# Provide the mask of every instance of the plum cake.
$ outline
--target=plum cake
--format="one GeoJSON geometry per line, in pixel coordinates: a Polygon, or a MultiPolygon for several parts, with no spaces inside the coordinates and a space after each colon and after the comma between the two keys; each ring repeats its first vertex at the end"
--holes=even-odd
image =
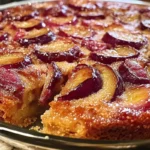
{"type": "Polygon", "coordinates": [[[56,1],[36,3],[31,3],[5,9],[0,11],[0,120],[15,125],[22,127],[32,126],[36,119],[41,118],[42,127],[40,128],[40,132],[48,134],[78,138],[112,140],[122,140],[145,139],[150,138],[150,5],[143,5],[119,2],[93,1],[84,0],[80,1],[76,0],[69,0],[65,1],[56,1]]]}

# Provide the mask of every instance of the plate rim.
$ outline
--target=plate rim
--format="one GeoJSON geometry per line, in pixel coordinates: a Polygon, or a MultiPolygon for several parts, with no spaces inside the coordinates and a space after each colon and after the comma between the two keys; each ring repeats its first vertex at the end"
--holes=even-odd
{"type": "MultiPolygon", "coordinates": [[[[22,1],[17,2],[13,2],[6,4],[0,5],[0,10],[10,8],[8,7],[13,7],[26,4],[29,4],[43,2],[47,2],[60,1],[58,0],[24,0],[22,1]]],[[[127,1],[121,0],[90,0],[88,1],[93,1],[108,2],[119,2],[132,4],[145,5],[149,5],[150,7],[150,2],[148,2],[144,0],[143,1],[141,0],[135,0],[137,1],[129,0],[125,0],[127,1]]],[[[65,1],[67,0],[62,0],[65,1]]]]}

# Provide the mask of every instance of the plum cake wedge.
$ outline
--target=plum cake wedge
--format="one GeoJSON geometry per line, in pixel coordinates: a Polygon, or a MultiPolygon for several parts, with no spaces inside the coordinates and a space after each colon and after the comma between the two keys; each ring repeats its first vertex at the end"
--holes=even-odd
{"type": "Polygon", "coordinates": [[[12,124],[13,124],[21,126],[27,126],[34,122],[35,122],[36,118],[44,111],[45,106],[41,105],[47,102],[47,96],[48,94],[49,98],[53,96],[53,92],[56,90],[59,90],[60,86],[59,85],[60,79],[55,77],[57,75],[52,75],[58,73],[53,69],[53,65],[40,64],[38,65],[32,64],[34,65],[27,66],[24,68],[20,69],[16,69],[1,67],[0,68],[1,75],[0,76],[0,86],[1,96],[0,101],[1,119],[12,124]],[[49,88],[46,92],[45,90],[45,86],[48,86],[49,88]],[[51,85],[52,80],[56,85],[51,85]],[[43,98],[43,94],[44,92],[44,96],[43,98]]]}

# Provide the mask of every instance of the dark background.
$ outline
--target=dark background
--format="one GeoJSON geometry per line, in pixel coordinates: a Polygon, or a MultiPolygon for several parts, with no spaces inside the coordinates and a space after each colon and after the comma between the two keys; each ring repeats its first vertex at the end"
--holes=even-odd
{"type": "Polygon", "coordinates": [[[5,4],[11,2],[20,1],[22,0],[0,0],[0,4],[5,4]]]}

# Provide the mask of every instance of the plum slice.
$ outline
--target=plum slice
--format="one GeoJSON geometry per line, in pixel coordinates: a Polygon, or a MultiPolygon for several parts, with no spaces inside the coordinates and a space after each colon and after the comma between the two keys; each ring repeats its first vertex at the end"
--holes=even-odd
{"type": "Polygon", "coordinates": [[[77,21],[77,17],[73,16],[69,16],[67,17],[47,17],[45,21],[48,26],[53,26],[51,25],[55,26],[59,26],[71,24],[75,25],[76,24],[78,20],[77,21]]]}
{"type": "Polygon", "coordinates": [[[61,27],[60,28],[59,34],[60,36],[71,37],[80,39],[85,38],[89,38],[93,36],[94,36],[95,33],[93,32],[94,31],[84,26],[79,26],[67,25],[69,26],[61,27]]]}
{"type": "Polygon", "coordinates": [[[39,12],[37,11],[32,11],[31,13],[25,14],[23,15],[25,16],[21,16],[20,19],[16,19],[19,21],[26,21],[30,19],[35,18],[37,16],[39,16],[39,12]]]}
{"type": "Polygon", "coordinates": [[[126,10],[127,12],[127,8],[128,10],[131,6],[131,5],[127,3],[117,2],[113,3],[115,2],[105,2],[104,5],[104,7],[112,11],[116,11],[121,10],[125,11],[126,10]]]}
{"type": "MultiPolygon", "coordinates": [[[[25,106],[30,105],[34,107],[37,105],[41,107],[39,108],[42,108],[38,100],[39,100],[42,90],[46,80],[47,74],[49,70],[48,65],[44,64],[33,64],[21,69],[17,69],[17,71],[19,76],[24,84],[23,100],[25,105],[25,106]]],[[[15,70],[16,70],[16,69],[12,69],[15,70]]],[[[42,109],[41,110],[42,112],[42,109]]]]}
{"type": "Polygon", "coordinates": [[[150,20],[142,20],[141,22],[141,26],[142,30],[149,29],[150,29],[150,20]]]}
{"type": "Polygon", "coordinates": [[[130,87],[125,91],[121,97],[122,100],[121,103],[123,106],[123,107],[126,106],[136,109],[145,111],[150,109],[150,103],[149,101],[150,97],[149,92],[150,94],[150,89],[149,87],[141,86],[138,86],[134,87],[130,87]]]}
{"type": "Polygon", "coordinates": [[[48,65],[48,70],[44,85],[42,92],[40,96],[40,97],[39,101],[41,105],[47,106],[48,104],[52,99],[54,95],[54,93],[58,93],[56,92],[60,91],[60,87],[62,80],[62,74],[61,72],[55,63],[54,62],[50,65],[48,65]]]}
{"type": "Polygon", "coordinates": [[[17,41],[23,46],[27,46],[34,43],[45,44],[55,39],[56,38],[53,32],[49,31],[47,28],[43,28],[39,30],[37,29],[35,29],[29,32],[22,38],[17,41]]]}
{"type": "Polygon", "coordinates": [[[150,78],[150,63],[147,63],[145,67],[145,68],[147,72],[148,77],[150,78]]]}
{"type": "Polygon", "coordinates": [[[150,12],[148,12],[143,14],[142,13],[141,20],[141,28],[142,30],[146,30],[146,29],[150,30],[150,12]]]}
{"type": "Polygon", "coordinates": [[[86,99],[91,101],[91,102],[95,103],[99,101],[104,101],[109,102],[115,100],[116,96],[121,95],[124,90],[124,86],[122,81],[120,77],[113,71],[113,69],[106,65],[98,63],[97,63],[90,67],[86,65],[85,64],[77,67],[77,72],[73,73],[71,77],[70,77],[65,86],[62,90],[61,95],[58,99],[59,100],[70,100],[82,98],[86,97],[86,99]],[[92,91],[95,89],[96,92],[92,91]],[[93,71],[95,72],[93,75],[93,71]],[[93,76],[94,74],[94,78],[93,76]]]}
{"type": "Polygon", "coordinates": [[[76,10],[92,10],[97,8],[96,4],[91,2],[87,2],[87,0],[80,0],[82,1],[74,0],[68,0],[67,2],[70,7],[76,10]]]}
{"type": "Polygon", "coordinates": [[[36,19],[31,19],[27,21],[17,21],[12,24],[17,28],[23,29],[27,31],[31,30],[35,28],[36,29],[40,29],[46,27],[46,24],[40,20],[36,19]]]}
{"type": "MultiPolygon", "coordinates": [[[[18,59],[20,58],[17,59],[21,61],[19,63],[18,61],[15,63],[10,62],[10,64],[2,65],[2,67],[8,69],[17,68],[18,69],[23,68],[33,63],[32,62],[32,61],[30,57],[26,56],[23,60],[18,59]]],[[[1,64],[0,63],[0,65],[1,65],[1,64]]]]}
{"type": "Polygon", "coordinates": [[[26,21],[39,15],[39,12],[30,5],[22,5],[14,7],[13,7],[6,9],[2,10],[3,19],[13,21],[11,20],[15,21],[13,20],[18,21],[26,21]]]}
{"type": "Polygon", "coordinates": [[[2,10],[3,17],[4,19],[9,20],[22,21],[26,21],[35,17],[39,15],[39,12],[35,10],[33,10],[32,6],[27,5],[25,6],[26,5],[22,6],[14,7],[4,10],[3,12],[2,10]]]}
{"type": "Polygon", "coordinates": [[[108,31],[110,32],[106,32],[102,39],[103,41],[112,45],[112,46],[121,45],[128,45],[137,49],[141,49],[146,43],[147,45],[147,40],[143,35],[139,34],[131,33],[120,31],[108,31]]]}
{"type": "Polygon", "coordinates": [[[109,16],[106,17],[101,19],[102,18],[90,19],[86,19],[86,18],[82,20],[82,24],[86,26],[90,26],[94,27],[92,26],[99,27],[107,27],[113,24],[114,20],[113,17],[109,16]]]}
{"type": "Polygon", "coordinates": [[[140,15],[138,11],[127,11],[125,14],[124,11],[122,11],[122,12],[118,14],[116,18],[120,23],[125,24],[136,26],[140,23],[139,22],[140,15]]]}
{"type": "Polygon", "coordinates": [[[119,47],[115,47],[114,49],[109,49],[101,51],[91,53],[90,56],[91,59],[97,61],[107,64],[110,64],[116,61],[123,61],[128,58],[135,58],[139,56],[139,52],[135,49],[129,46],[117,46],[119,47]]]}
{"type": "Polygon", "coordinates": [[[135,84],[149,84],[150,82],[150,78],[148,76],[146,69],[136,60],[126,60],[124,63],[123,62],[119,68],[119,72],[121,76],[125,82],[129,82],[135,84]]]}
{"type": "Polygon", "coordinates": [[[54,5],[56,6],[46,8],[44,11],[43,15],[46,16],[51,15],[53,17],[64,17],[72,15],[73,13],[70,8],[66,5],[58,4],[60,5],[54,5]]]}
{"type": "Polygon", "coordinates": [[[100,72],[102,78],[103,84],[103,86],[101,90],[100,89],[96,96],[97,99],[102,101],[111,102],[115,100],[117,96],[121,95],[123,93],[125,89],[124,88],[124,84],[122,79],[119,74],[110,67],[107,65],[102,64],[98,63],[93,66],[100,72]]]}
{"type": "Polygon", "coordinates": [[[88,96],[92,94],[93,93],[97,92],[102,86],[102,81],[99,72],[95,69],[89,66],[84,64],[81,64],[77,66],[73,72],[70,78],[63,89],[61,93],[61,97],[58,97],[58,100],[62,101],[65,100],[69,100],[83,98],[88,96]]]}
{"type": "Polygon", "coordinates": [[[4,90],[8,91],[20,99],[23,95],[24,86],[16,71],[9,69],[5,69],[7,68],[0,67],[0,89],[4,89],[4,90]]]}
{"type": "Polygon", "coordinates": [[[28,65],[32,63],[32,61],[30,57],[32,53],[32,48],[26,48],[20,47],[18,43],[13,41],[4,41],[6,42],[1,42],[0,45],[0,66],[5,66],[7,68],[23,68],[28,65]]]}
{"type": "Polygon", "coordinates": [[[9,36],[9,34],[8,33],[0,32],[0,42],[3,41],[7,40],[9,36]]]}
{"type": "Polygon", "coordinates": [[[15,33],[14,38],[13,37],[14,41],[18,41],[24,37],[26,33],[26,31],[22,29],[18,29],[15,33]]]}
{"type": "Polygon", "coordinates": [[[45,45],[40,46],[36,46],[35,49],[35,53],[38,58],[47,63],[51,63],[53,61],[64,61],[73,62],[74,60],[78,60],[83,55],[82,52],[81,52],[79,47],[74,44],[71,40],[63,39],[65,40],[61,39],[57,39],[57,40],[51,42],[45,45]]]}
{"type": "Polygon", "coordinates": [[[99,9],[95,9],[97,10],[82,11],[78,12],[77,15],[79,17],[81,17],[85,19],[105,19],[105,15],[103,11],[99,9]]]}
{"type": "Polygon", "coordinates": [[[83,45],[81,46],[84,46],[88,49],[93,52],[94,51],[101,51],[107,49],[109,47],[108,44],[98,41],[87,39],[83,39],[81,44],[83,45]]]}
{"type": "Polygon", "coordinates": [[[4,51],[1,55],[0,53],[0,65],[4,65],[13,64],[23,61],[24,57],[24,55],[22,53],[18,52],[14,52],[5,54],[4,51]]]}

